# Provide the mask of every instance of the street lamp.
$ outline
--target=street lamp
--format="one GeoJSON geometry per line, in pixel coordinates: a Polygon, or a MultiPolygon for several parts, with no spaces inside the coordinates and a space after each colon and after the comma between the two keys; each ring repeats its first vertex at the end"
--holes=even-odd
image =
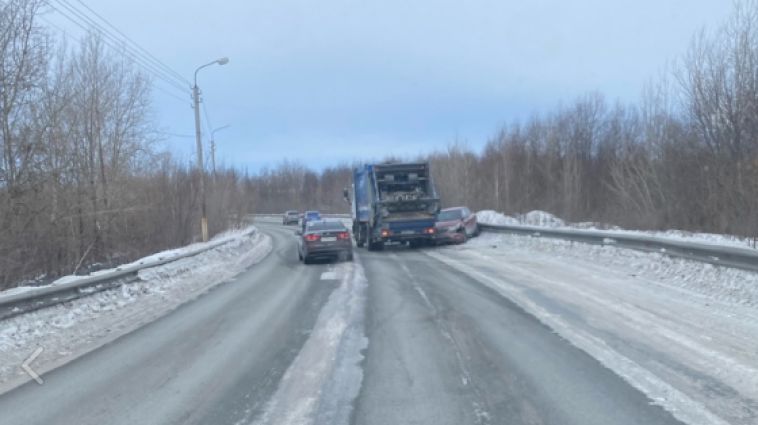
{"type": "Polygon", "coordinates": [[[215,143],[215,133],[230,127],[230,125],[226,125],[216,128],[211,131],[211,136],[210,140],[211,146],[211,155],[212,173],[215,185],[216,174],[216,170],[215,151],[216,150],[215,143]]]}
{"type": "Polygon", "coordinates": [[[201,130],[199,104],[200,103],[199,94],[199,89],[197,83],[197,74],[202,69],[215,64],[224,65],[230,62],[228,58],[224,57],[201,66],[196,69],[194,73],[193,98],[194,105],[195,125],[197,156],[197,162],[200,175],[201,216],[201,231],[203,243],[208,241],[208,227],[206,209],[205,176],[203,162],[203,151],[201,139],[201,130]]]}

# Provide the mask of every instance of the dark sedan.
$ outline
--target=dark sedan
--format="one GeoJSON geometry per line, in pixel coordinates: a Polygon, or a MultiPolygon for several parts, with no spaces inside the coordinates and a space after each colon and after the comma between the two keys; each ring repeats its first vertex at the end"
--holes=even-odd
{"type": "Polygon", "coordinates": [[[340,221],[333,221],[315,220],[306,222],[304,231],[298,231],[299,240],[298,251],[299,259],[308,264],[314,259],[320,258],[333,259],[344,259],[351,262],[353,258],[352,243],[348,229],[340,221]]]}

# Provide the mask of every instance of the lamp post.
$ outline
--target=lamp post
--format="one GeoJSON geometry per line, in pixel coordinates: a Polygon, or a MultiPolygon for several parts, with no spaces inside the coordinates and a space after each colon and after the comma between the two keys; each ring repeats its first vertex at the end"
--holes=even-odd
{"type": "Polygon", "coordinates": [[[216,150],[215,143],[215,133],[230,127],[230,125],[226,125],[216,128],[211,131],[211,136],[210,140],[211,146],[211,155],[212,173],[215,185],[216,174],[216,170],[215,151],[216,150]]]}
{"type": "Polygon", "coordinates": [[[194,73],[193,98],[194,106],[195,124],[196,142],[198,166],[200,174],[201,219],[201,226],[202,242],[208,242],[208,226],[206,208],[205,179],[203,160],[203,151],[201,139],[201,130],[199,104],[200,104],[199,93],[199,89],[197,83],[197,74],[202,69],[215,64],[224,65],[230,62],[228,58],[224,57],[201,66],[196,69],[194,73]]]}

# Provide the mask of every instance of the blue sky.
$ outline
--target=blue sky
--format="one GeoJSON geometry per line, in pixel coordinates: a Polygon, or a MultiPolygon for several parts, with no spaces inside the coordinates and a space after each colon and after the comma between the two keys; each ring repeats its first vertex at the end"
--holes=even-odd
{"type": "MultiPolygon", "coordinates": [[[[430,0],[405,1],[291,0],[249,1],[100,1],[83,1],[168,65],[190,79],[196,66],[227,55],[231,63],[202,70],[199,80],[212,126],[231,125],[217,134],[218,162],[255,171],[288,158],[317,168],[358,159],[379,158],[387,154],[412,155],[444,148],[455,140],[464,141],[478,149],[505,124],[547,110],[590,91],[599,91],[612,100],[635,101],[644,83],[686,50],[692,35],[702,27],[715,28],[728,16],[732,2],[725,0],[600,0],[466,1],[430,0]]],[[[182,102],[155,90],[155,119],[166,133],[191,135],[194,130],[189,98],[182,102]]],[[[194,138],[167,135],[164,143],[181,158],[194,159],[194,138]]],[[[76,37],[82,32],[51,12],[48,18],[76,37]]]]}

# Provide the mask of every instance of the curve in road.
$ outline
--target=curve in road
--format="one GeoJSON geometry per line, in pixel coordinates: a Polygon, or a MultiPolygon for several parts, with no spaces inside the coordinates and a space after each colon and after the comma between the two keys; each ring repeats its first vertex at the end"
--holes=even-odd
{"type": "Polygon", "coordinates": [[[2,424],[247,424],[428,424],[432,425],[499,424],[675,424],[680,422],[594,359],[565,340],[509,300],[475,280],[418,250],[392,249],[377,253],[360,250],[355,263],[303,265],[298,262],[292,230],[264,223],[260,227],[272,236],[275,248],[269,257],[236,278],[152,323],[45,375],[45,385],[30,383],[0,397],[2,424]]]}

